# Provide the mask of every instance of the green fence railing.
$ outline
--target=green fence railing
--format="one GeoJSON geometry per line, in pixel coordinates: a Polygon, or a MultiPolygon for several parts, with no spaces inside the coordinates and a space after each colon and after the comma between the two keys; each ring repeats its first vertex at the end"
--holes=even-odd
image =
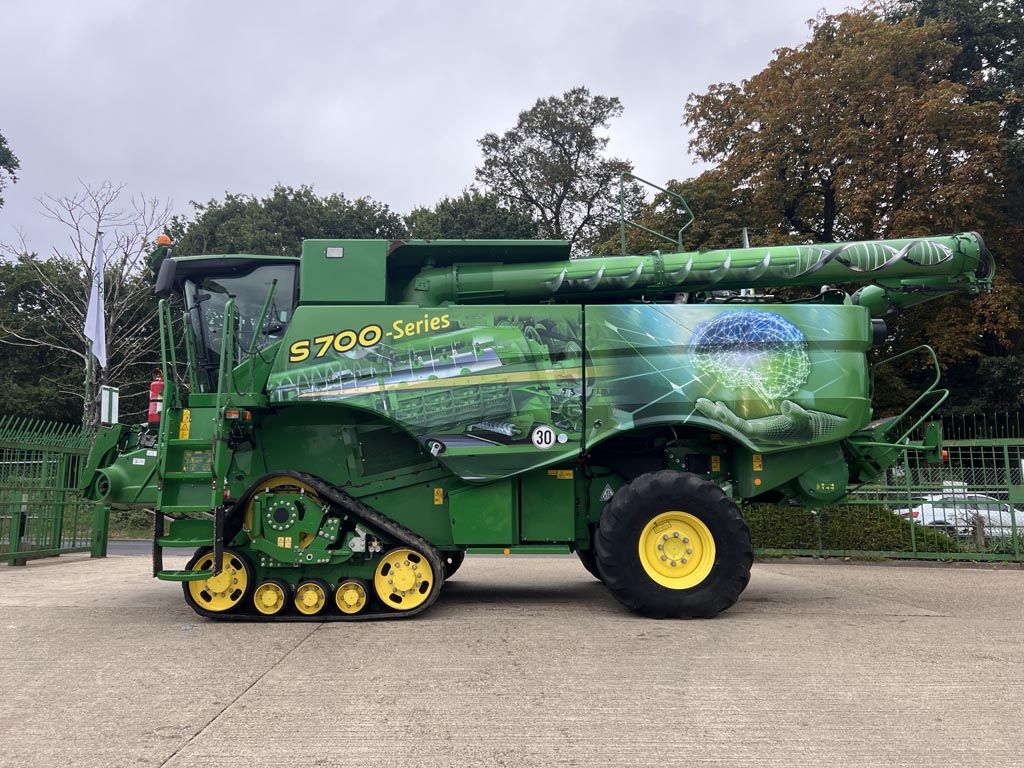
{"type": "Polygon", "coordinates": [[[91,436],[79,425],[70,425],[3,415],[0,419],[0,559],[11,565],[23,565],[29,559],[75,552],[89,552],[95,557],[106,556],[108,509],[80,497],[77,489],[78,481],[89,451],[91,436]]]}
{"type": "Polygon", "coordinates": [[[925,462],[920,452],[910,452],[877,483],[854,489],[842,503],[812,511],[796,508],[751,505],[744,510],[758,554],[830,557],[890,558],[1024,562],[1024,422],[1019,414],[953,416],[943,419],[944,447],[949,459],[936,465],[925,462]]]}

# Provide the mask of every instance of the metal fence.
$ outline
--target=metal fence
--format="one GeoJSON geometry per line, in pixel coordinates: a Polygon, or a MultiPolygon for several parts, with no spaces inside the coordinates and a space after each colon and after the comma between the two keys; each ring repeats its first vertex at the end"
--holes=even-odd
{"type": "Polygon", "coordinates": [[[926,463],[920,452],[907,451],[902,461],[889,469],[879,482],[854,489],[843,503],[813,511],[794,508],[750,506],[745,511],[759,555],[796,555],[1024,562],[1024,421],[1019,414],[950,416],[943,420],[945,462],[934,464],[926,463]]]}
{"type": "Polygon", "coordinates": [[[77,484],[89,451],[91,437],[81,426],[4,416],[0,418],[0,560],[6,560],[9,565],[24,565],[27,559],[88,551],[95,557],[106,556],[108,510],[84,499],[77,492],[77,484]]]}

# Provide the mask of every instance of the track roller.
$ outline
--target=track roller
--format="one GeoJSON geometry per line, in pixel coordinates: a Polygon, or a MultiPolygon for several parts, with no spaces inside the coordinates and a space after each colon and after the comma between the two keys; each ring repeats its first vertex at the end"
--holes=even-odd
{"type": "Polygon", "coordinates": [[[369,593],[366,583],[359,579],[346,579],[339,584],[334,594],[335,605],[344,614],[352,615],[357,614],[364,610],[367,606],[369,593]]]}
{"type": "MultiPolygon", "coordinates": [[[[254,582],[253,570],[246,557],[235,550],[225,549],[222,556],[220,573],[207,579],[183,582],[185,601],[192,607],[213,613],[222,613],[230,611],[240,605],[249,595],[254,582]]],[[[198,552],[185,567],[189,570],[214,570],[214,553],[210,549],[198,552]]]]}
{"type": "Polygon", "coordinates": [[[412,610],[425,602],[435,587],[433,570],[426,557],[413,549],[405,548],[397,548],[385,554],[378,565],[374,577],[374,588],[381,601],[390,608],[399,611],[412,610]]]}
{"type": "Polygon", "coordinates": [[[326,582],[320,579],[308,579],[301,582],[296,586],[293,603],[299,612],[308,616],[319,614],[327,607],[332,590],[326,582]]]}
{"type": "Polygon", "coordinates": [[[291,586],[282,579],[269,579],[262,582],[256,587],[253,598],[253,602],[257,611],[261,614],[271,616],[279,614],[286,609],[290,601],[291,593],[291,586]]]}

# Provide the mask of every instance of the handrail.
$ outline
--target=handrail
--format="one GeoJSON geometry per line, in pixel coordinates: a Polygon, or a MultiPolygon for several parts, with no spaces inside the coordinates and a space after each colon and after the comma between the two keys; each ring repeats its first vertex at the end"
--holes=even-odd
{"type": "Polygon", "coordinates": [[[933,395],[938,395],[937,400],[894,442],[903,443],[949,396],[949,390],[937,388],[941,378],[941,369],[934,349],[928,345],[920,345],[885,359],[872,366],[870,381],[870,397],[874,398],[875,376],[878,369],[899,359],[923,350],[930,355],[934,367],[935,377],[931,384],[897,417],[892,420],[892,424],[898,424],[921,403],[927,398],[933,395]]]}
{"type": "Polygon", "coordinates": [[[682,252],[682,232],[695,222],[695,217],[685,200],[681,195],[628,172],[620,175],[620,224],[622,256],[627,255],[626,244],[626,224],[658,238],[674,244],[678,252],[682,252]],[[651,229],[631,220],[627,220],[625,216],[625,182],[627,177],[665,193],[679,202],[690,218],[678,231],[675,240],[668,236],[651,229]]]}
{"type": "Polygon", "coordinates": [[[228,379],[233,376],[233,355],[235,320],[235,298],[229,298],[224,307],[224,314],[217,382],[217,395],[216,400],[218,408],[223,408],[227,403],[227,396],[233,387],[229,387],[228,379]]]}

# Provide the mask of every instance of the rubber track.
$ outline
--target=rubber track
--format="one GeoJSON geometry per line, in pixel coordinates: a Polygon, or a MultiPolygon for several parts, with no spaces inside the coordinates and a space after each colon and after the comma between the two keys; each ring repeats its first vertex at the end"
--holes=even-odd
{"type": "MultiPolygon", "coordinates": [[[[329,605],[322,613],[312,616],[296,613],[287,613],[283,615],[267,616],[256,611],[248,598],[236,609],[226,612],[211,612],[187,602],[196,613],[208,619],[259,622],[302,622],[355,621],[403,619],[417,615],[429,608],[439,596],[444,580],[444,572],[439,550],[424,539],[398,523],[335,487],[311,475],[297,472],[276,472],[261,478],[236,502],[235,507],[247,504],[250,497],[271,477],[290,477],[312,487],[321,498],[329,501],[349,515],[366,524],[378,532],[392,537],[400,543],[421,553],[427,558],[434,575],[434,582],[431,592],[424,603],[411,610],[401,611],[389,609],[375,611],[369,610],[353,616],[330,610],[334,604],[332,593],[329,605]]],[[[374,599],[370,607],[381,605],[371,582],[368,589],[374,599]]],[[[183,582],[183,588],[187,589],[188,582],[183,582]]]]}

